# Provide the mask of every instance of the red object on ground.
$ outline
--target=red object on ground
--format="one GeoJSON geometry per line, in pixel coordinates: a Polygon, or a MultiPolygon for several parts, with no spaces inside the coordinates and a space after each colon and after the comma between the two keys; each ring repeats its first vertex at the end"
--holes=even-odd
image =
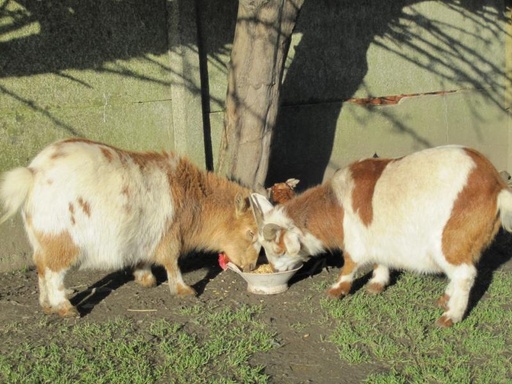
{"type": "Polygon", "coordinates": [[[223,270],[226,270],[227,268],[227,263],[230,261],[227,255],[223,252],[221,252],[220,254],[219,252],[218,262],[220,266],[223,270]]]}

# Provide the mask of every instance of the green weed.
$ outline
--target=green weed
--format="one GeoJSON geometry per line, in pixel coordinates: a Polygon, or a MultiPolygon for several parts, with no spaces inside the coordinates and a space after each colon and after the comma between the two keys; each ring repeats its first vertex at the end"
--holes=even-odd
{"type": "Polygon", "coordinates": [[[129,319],[121,318],[99,324],[80,321],[73,325],[40,321],[41,340],[21,343],[0,357],[0,382],[9,383],[128,383],[236,383],[240,382],[265,383],[269,380],[263,372],[264,366],[250,366],[249,360],[254,353],[267,351],[275,346],[274,335],[254,318],[261,311],[260,307],[241,306],[234,309],[227,308],[218,310],[203,307],[199,324],[209,332],[201,332],[202,337],[195,336],[192,326],[158,318],[142,325],[129,319]],[[50,337],[45,337],[46,327],[60,328],[50,337]]]}
{"type": "Polygon", "coordinates": [[[402,274],[395,285],[379,295],[368,295],[363,289],[341,300],[322,299],[321,304],[327,320],[334,324],[334,330],[328,340],[337,346],[341,358],[351,364],[372,363],[384,368],[385,372],[371,374],[367,379],[367,383],[492,383],[512,381],[511,361],[512,357],[512,314],[510,305],[512,278],[509,273],[497,271],[485,297],[481,299],[462,322],[449,329],[439,329],[433,324],[442,311],[435,306],[435,299],[442,294],[447,280],[434,276],[422,276],[406,273],[402,274]]]}

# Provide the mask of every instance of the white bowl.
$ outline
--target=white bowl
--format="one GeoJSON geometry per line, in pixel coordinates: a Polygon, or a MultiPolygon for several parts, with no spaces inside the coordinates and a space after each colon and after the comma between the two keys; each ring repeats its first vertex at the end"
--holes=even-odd
{"type": "Polygon", "coordinates": [[[302,266],[302,264],[292,270],[282,272],[264,273],[242,272],[234,263],[228,262],[227,267],[241,276],[248,284],[247,289],[250,293],[265,295],[282,293],[288,289],[288,282],[291,278],[302,266]]]}

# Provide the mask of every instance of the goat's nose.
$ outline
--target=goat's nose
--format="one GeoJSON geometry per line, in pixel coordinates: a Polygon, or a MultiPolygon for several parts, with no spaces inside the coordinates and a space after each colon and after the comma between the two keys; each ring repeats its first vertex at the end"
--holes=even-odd
{"type": "Polygon", "coordinates": [[[242,269],[244,273],[245,272],[249,272],[255,269],[256,265],[256,262],[246,265],[244,265],[242,269]]]}

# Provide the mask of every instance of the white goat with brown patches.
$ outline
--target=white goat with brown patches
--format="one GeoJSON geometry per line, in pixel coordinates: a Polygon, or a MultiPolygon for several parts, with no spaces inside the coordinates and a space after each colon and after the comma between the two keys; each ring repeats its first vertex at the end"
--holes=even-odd
{"type": "Polygon", "coordinates": [[[166,270],[171,293],[179,295],[194,294],[194,290],[184,283],[178,265],[178,256],[193,250],[222,251],[244,270],[252,270],[255,266],[260,248],[256,234],[257,229],[249,203],[249,190],[212,173],[202,171],[186,160],[169,153],[131,152],[83,139],[68,139],[50,145],[37,155],[27,168],[18,168],[5,173],[0,188],[0,196],[6,212],[0,221],[3,222],[21,207],[26,230],[34,252],[34,260],[38,274],[41,305],[46,313],[57,313],[63,316],[77,316],[78,312],[65,296],[64,277],[69,268],[75,265],[106,270],[120,269],[129,266],[134,267],[135,281],[144,286],[154,286],[157,282],[151,271],[151,264],[163,265],[166,270]]]}
{"type": "Polygon", "coordinates": [[[399,159],[367,159],[356,162],[337,172],[331,180],[304,193],[280,206],[273,207],[264,196],[252,194],[253,207],[259,226],[259,238],[273,267],[280,271],[289,269],[310,256],[329,250],[342,249],[344,262],[338,281],[327,291],[331,297],[338,297],[349,294],[356,271],[365,264],[375,265],[373,276],[366,287],[373,293],[381,292],[390,281],[389,269],[400,269],[426,273],[445,273],[449,280],[448,287],[438,303],[445,311],[437,323],[441,326],[450,326],[462,319],[467,307],[469,294],[477,273],[475,265],[484,249],[491,243],[501,225],[508,231],[512,231],[512,193],[490,162],[476,150],[455,146],[446,146],[421,151],[399,159]]]}

